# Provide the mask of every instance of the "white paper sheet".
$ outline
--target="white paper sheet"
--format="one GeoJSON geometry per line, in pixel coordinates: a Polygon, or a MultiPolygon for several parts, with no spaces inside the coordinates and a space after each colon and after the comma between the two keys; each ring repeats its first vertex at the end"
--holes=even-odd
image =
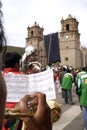
{"type": "Polygon", "coordinates": [[[29,75],[19,74],[15,74],[9,73],[4,75],[6,76],[4,77],[6,82],[7,88],[7,102],[18,102],[22,97],[23,99],[24,95],[33,93],[34,92],[38,91],[46,94],[46,99],[48,100],[55,99],[56,97],[55,88],[53,76],[53,71],[50,69],[47,70],[39,73],[29,75]]]}

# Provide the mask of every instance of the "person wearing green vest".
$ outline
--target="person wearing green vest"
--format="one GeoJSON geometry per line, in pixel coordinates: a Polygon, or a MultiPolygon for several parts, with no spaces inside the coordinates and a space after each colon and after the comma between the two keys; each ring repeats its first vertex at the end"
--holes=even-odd
{"type": "Polygon", "coordinates": [[[85,75],[82,75],[78,82],[78,93],[80,96],[80,104],[82,108],[82,112],[83,122],[85,130],[87,130],[87,74],[83,74],[85,75]]]}
{"type": "MultiPolygon", "coordinates": [[[[79,78],[80,80],[81,76],[87,74],[87,72],[85,68],[86,67],[82,67],[81,71],[79,72],[78,73],[75,80],[76,89],[76,93],[78,97],[79,103],[80,101],[80,96],[78,92],[79,78]]],[[[80,107],[82,110],[81,104],[80,107]]]]}
{"type": "Polygon", "coordinates": [[[64,74],[62,82],[62,89],[64,94],[64,98],[66,105],[68,102],[71,106],[72,105],[74,104],[72,100],[72,88],[73,78],[73,74],[72,76],[73,69],[67,69],[67,73],[65,74],[64,74]]]}

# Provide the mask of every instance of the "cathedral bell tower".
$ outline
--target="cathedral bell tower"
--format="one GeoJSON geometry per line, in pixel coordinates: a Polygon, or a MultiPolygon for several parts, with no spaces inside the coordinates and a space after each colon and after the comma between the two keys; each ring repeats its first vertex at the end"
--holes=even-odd
{"type": "Polygon", "coordinates": [[[30,44],[31,45],[38,50],[39,54],[39,58],[38,62],[39,62],[43,65],[47,64],[46,63],[46,57],[45,48],[43,40],[43,30],[45,29],[42,28],[35,22],[33,26],[29,27],[28,25],[27,30],[27,35],[26,42],[26,46],[27,48],[30,44]]]}
{"type": "Polygon", "coordinates": [[[75,67],[81,67],[81,61],[80,46],[80,35],[78,29],[78,24],[79,24],[77,20],[70,15],[64,20],[63,18],[61,21],[61,30],[59,39],[60,47],[61,65],[62,64],[63,64],[75,67]]]}

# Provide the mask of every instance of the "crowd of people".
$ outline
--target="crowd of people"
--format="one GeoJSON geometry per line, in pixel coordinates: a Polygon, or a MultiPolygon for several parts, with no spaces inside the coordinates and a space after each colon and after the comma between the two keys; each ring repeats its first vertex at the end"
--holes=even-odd
{"type": "MultiPolygon", "coordinates": [[[[65,104],[67,104],[74,105],[72,93],[73,86],[75,91],[75,92],[78,97],[78,102],[79,102],[82,113],[84,128],[87,130],[87,66],[83,67],[79,69],[76,69],[71,66],[68,66],[64,65],[62,66],[58,69],[55,69],[54,73],[56,74],[53,74],[57,76],[54,76],[54,80],[56,83],[56,81],[58,82],[58,86],[60,86],[57,88],[61,88],[61,92],[62,96],[61,96],[64,100],[65,104]]],[[[56,88],[56,85],[55,86],[56,88]]]]}

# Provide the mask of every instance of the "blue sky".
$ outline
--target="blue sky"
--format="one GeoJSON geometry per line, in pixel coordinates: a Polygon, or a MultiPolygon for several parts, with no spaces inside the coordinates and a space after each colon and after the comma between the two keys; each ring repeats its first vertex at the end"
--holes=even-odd
{"type": "Polygon", "coordinates": [[[25,39],[27,36],[27,29],[28,25],[31,26],[33,25],[35,21],[39,24],[39,26],[44,28],[44,35],[47,34],[55,32],[60,32],[61,30],[61,26],[60,22],[63,17],[64,19],[68,17],[68,14],[70,14],[74,17],[75,16],[79,23],[78,29],[79,28],[80,37],[81,45],[87,47],[87,9],[87,0],[2,0],[3,8],[2,6],[3,14],[3,22],[4,24],[7,41],[7,44],[13,46],[25,47],[25,39]]]}

